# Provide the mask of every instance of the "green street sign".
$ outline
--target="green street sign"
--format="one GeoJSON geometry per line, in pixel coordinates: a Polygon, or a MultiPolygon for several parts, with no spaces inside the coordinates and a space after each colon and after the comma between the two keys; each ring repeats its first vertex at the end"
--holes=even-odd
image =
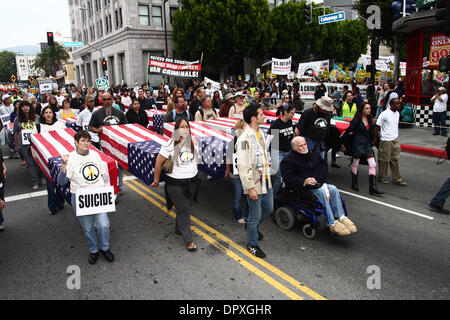
{"type": "Polygon", "coordinates": [[[425,9],[431,6],[436,4],[437,1],[435,0],[417,0],[416,5],[417,8],[420,9],[425,9]]]}

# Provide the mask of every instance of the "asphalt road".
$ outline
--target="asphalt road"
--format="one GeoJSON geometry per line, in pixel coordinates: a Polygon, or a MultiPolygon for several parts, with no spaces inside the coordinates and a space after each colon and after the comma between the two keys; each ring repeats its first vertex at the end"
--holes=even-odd
{"type": "MultiPolygon", "coordinates": [[[[264,261],[246,254],[246,235],[243,226],[234,222],[231,207],[232,185],[227,181],[205,181],[201,184],[199,201],[193,209],[194,238],[199,249],[195,254],[186,251],[181,237],[174,234],[174,217],[164,209],[163,187],[150,191],[137,180],[126,181],[125,195],[121,197],[116,213],[110,214],[111,226],[111,249],[116,257],[115,263],[108,263],[102,256],[94,267],[87,263],[88,252],[87,243],[77,220],[69,207],[54,216],[48,215],[46,195],[9,202],[4,212],[6,231],[0,234],[0,299],[230,299],[234,300],[293,299],[449,299],[450,275],[450,253],[448,249],[450,217],[429,211],[426,205],[450,173],[450,162],[435,166],[436,159],[402,153],[400,172],[409,186],[379,185],[386,193],[382,199],[369,196],[368,189],[367,167],[361,167],[360,190],[356,197],[351,191],[348,161],[343,155],[338,159],[341,169],[330,168],[329,181],[348,193],[342,194],[346,200],[349,215],[358,227],[358,233],[347,237],[331,237],[322,229],[315,240],[306,240],[297,225],[292,231],[282,231],[270,218],[260,227],[265,237],[259,244],[268,256],[264,261]],[[81,290],[69,290],[66,284],[68,277],[65,270],[72,265],[79,266],[81,271],[81,290]],[[380,273],[380,289],[368,289],[368,266],[378,266],[380,273]]],[[[6,163],[9,169],[6,196],[10,197],[31,192],[31,182],[27,172],[17,160],[7,159],[6,163]]]]}

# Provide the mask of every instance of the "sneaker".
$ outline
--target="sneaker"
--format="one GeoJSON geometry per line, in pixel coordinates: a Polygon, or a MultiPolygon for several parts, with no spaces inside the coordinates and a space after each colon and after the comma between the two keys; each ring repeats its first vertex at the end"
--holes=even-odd
{"type": "Polygon", "coordinates": [[[57,211],[57,209],[52,209],[54,210],[49,210],[49,214],[51,215],[55,215],[57,211]]]}
{"type": "Polygon", "coordinates": [[[33,191],[34,190],[38,190],[39,188],[40,187],[36,184],[32,186],[33,191]]]}
{"type": "Polygon", "coordinates": [[[236,221],[241,224],[245,224],[246,222],[247,221],[243,218],[240,219],[236,221]]]}
{"type": "Polygon", "coordinates": [[[88,256],[88,260],[89,264],[94,265],[96,262],[98,258],[99,253],[97,252],[95,253],[90,253],[89,258],[88,256]]]}
{"type": "Polygon", "coordinates": [[[389,184],[389,181],[385,178],[380,178],[377,180],[381,183],[385,184],[389,184]]]}
{"type": "Polygon", "coordinates": [[[398,181],[393,183],[400,186],[407,186],[407,183],[402,180],[398,181]]]}
{"type": "Polygon", "coordinates": [[[114,260],[114,256],[111,252],[110,250],[105,251],[101,250],[100,249],[101,254],[105,257],[108,262],[113,262],[114,260]]]}
{"type": "Polygon", "coordinates": [[[6,230],[6,229],[7,228],[2,225],[0,225],[0,232],[2,232],[6,230]]]}
{"type": "Polygon", "coordinates": [[[450,213],[450,211],[448,209],[444,209],[443,207],[438,206],[431,203],[429,203],[428,206],[431,210],[442,214],[449,215],[450,213]]]}
{"type": "Polygon", "coordinates": [[[330,227],[330,231],[338,235],[345,236],[351,234],[351,233],[347,227],[342,223],[338,221],[334,221],[336,222],[331,226],[330,227]]]}
{"type": "Polygon", "coordinates": [[[346,217],[341,220],[343,221],[339,221],[344,225],[345,225],[352,234],[357,232],[357,229],[353,222],[350,219],[346,217]]]}
{"type": "Polygon", "coordinates": [[[266,256],[266,254],[261,250],[259,246],[253,246],[255,247],[249,246],[247,246],[247,248],[249,252],[257,257],[261,258],[265,258],[266,256]]]}

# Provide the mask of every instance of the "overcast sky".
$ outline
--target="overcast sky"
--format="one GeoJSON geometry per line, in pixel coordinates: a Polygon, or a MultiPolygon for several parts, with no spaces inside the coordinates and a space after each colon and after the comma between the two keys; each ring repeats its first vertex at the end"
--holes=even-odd
{"type": "MultiPolygon", "coordinates": [[[[64,37],[70,37],[70,22],[68,4],[68,0],[1,0],[1,6],[2,12],[1,25],[4,30],[9,30],[9,32],[5,32],[0,42],[0,47],[5,48],[24,45],[37,45],[38,43],[47,41],[46,34],[47,31],[61,31],[64,37]]],[[[64,40],[70,41],[68,38],[64,40]]]]}

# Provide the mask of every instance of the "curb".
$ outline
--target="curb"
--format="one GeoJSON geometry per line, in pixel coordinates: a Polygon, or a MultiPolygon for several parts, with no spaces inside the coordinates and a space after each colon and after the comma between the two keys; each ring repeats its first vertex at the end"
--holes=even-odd
{"type": "Polygon", "coordinates": [[[447,155],[445,151],[442,149],[437,149],[422,147],[411,145],[401,144],[401,151],[403,152],[407,152],[426,156],[438,158],[442,158],[447,159],[447,155]]]}

